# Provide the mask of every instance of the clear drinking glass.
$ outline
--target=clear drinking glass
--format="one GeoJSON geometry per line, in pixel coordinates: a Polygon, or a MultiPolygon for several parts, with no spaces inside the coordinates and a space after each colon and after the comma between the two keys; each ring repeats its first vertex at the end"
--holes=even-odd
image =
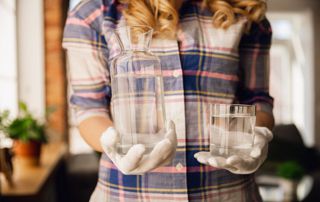
{"type": "Polygon", "coordinates": [[[211,104],[210,107],[210,151],[213,156],[218,156],[229,157],[229,156],[242,154],[243,155],[249,155],[253,145],[254,137],[254,130],[256,118],[255,113],[255,105],[224,104],[211,104]]]}
{"type": "Polygon", "coordinates": [[[122,52],[111,61],[111,75],[112,97],[111,105],[112,115],[116,130],[120,135],[120,141],[117,147],[119,153],[124,154],[135,144],[144,144],[146,148],[146,153],[150,152],[156,144],[164,138],[165,130],[165,111],[163,93],[163,82],[160,62],[159,58],[150,52],[149,47],[152,37],[153,29],[146,26],[126,26],[116,29],[113,35],[122,52]]]}

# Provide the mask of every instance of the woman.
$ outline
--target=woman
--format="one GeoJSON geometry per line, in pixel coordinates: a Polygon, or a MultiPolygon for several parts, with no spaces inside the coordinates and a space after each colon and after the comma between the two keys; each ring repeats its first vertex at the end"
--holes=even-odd
{"type": "Polygon", "coordinates": [[[100,163],[99,180],[90,201],[236,201],[261,201],[253,174],[266,158],[268,142],[272,137],[270,130],[273,126],[272,104],[273,100],[268,93],[269,59],[269,52],[271,41],[271,30],[269,22],[264,16],[266,6],[263,0],[133,0],[114,1],[108,0],[88,0],[82,2],[69,13],[65,29],[63,46],[67,49],[69,64],[70,81],[73,91],[71,102],[75,109],[79,128],[82,136],[95,150],[103,152],[100,163]],[[143,156],[145,148],[140,145],[133,146],[125,156],[121,157],[114,148],[118,136],[113,127],[110,114],[111,84],[109,70],[111,58],[117,54],[112,41],[103,34],[123,25],[149,25],[156,31],[150,49],[160,58],[162,70],[166,72],[164,80],[166,115],[169,122],[165,140],[160,142],[149,155],[143,156]],[[255,144],[251,152],[251,157],[245,159],[238,155],[225,159],[209,155],[208,109],[211,103],[231,103],[254,104],[257,108],[256,135],[255,144]]]}

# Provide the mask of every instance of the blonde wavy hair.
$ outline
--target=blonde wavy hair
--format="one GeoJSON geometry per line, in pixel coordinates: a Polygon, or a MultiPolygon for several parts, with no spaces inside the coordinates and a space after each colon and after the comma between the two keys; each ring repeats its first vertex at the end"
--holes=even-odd
{"type": "MultiPolygon", "coordinates": [[[[179,17],[175,7],[176,3],[176,0],[120,0],[121,3],[126,4],[126,8],[123,10],[123,14],[126,20],[128,25],[132,26],[139,25],[146,25],[154,29],[154,35],[158,35],[164,37],[175,37],[176,29],[179,17]]],[[[226,29],[239,20],[239,16],[245,16],[249,22],[257,22],[264,18],[266,10],[266,4],[265,0],[202,0],[202,8],[207,7],[213,12],[212,22],[215,27],[226,29]]]]}

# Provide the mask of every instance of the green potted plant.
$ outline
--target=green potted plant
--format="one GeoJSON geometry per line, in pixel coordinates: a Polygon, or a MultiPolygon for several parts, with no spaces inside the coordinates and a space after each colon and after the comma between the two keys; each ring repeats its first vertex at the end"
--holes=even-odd
{"type": "Polygon", "coordinates": [[[294,161],[286,161],[282,163],[278,166],[277,173],[277,175],[289,180],[298,181],[302,178],[305,173],[304,169],[303,168],[298,162],[294,161]]]}
{"type": "Polygon", "coordinates": [[[291,183],[291,187],[289,187],[289,191],[290,189],[292,194],[287,197],[291,200],[289,201],[297,201],[297,197],[296,193],[297,191],[297,187],[299,182],[305,174],[305,171],[303,167],[296,161],[286,161],[279,164],[277,170],[277,175],[290,181],[291,183]]]}
{"type": "Polygon", "coordinates": [[[0,130],[6,135],[10,138],[14,140],[13,145],[13,150],[15,155],[22,158],[28,162],[28,164],[38,165],[39,163],[42,143],[47,143],[47,138],[45,132],[45,123],[40,122],[39,120],[34,117],[28,109],[25,103],[21,102],[19,104],[19,115],[15,118],[11,120],[9,117],[9,112],[5,111],[0,114],[0,130]]]}

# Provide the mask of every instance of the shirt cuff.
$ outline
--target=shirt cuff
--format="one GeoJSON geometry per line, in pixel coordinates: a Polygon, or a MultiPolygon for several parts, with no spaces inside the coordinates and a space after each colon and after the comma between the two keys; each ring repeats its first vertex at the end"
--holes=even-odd
{"type": "Polygon", "coordinates": [[[83,121],[89,118],[94,117],[104,117],[110,119],[111,119],[110,115],[110,111],[104,108],[93,108],[89,109],[75,109],[75,120],[77,125],[78,125],[83,121]]]}

